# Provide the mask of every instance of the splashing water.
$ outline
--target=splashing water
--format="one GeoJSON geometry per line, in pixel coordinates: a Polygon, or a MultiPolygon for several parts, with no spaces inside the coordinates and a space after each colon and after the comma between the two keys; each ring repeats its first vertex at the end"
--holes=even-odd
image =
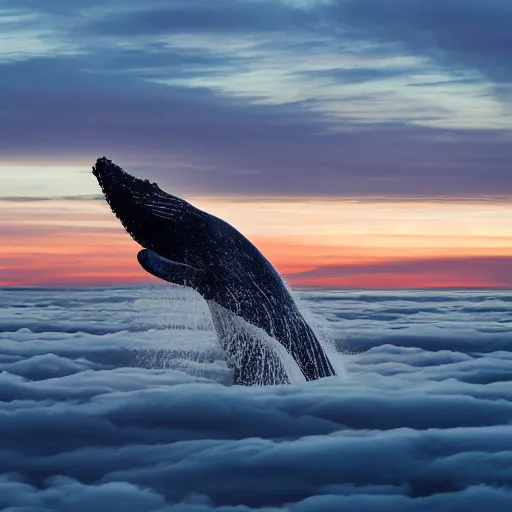
{"type": "MultiPolygon", "coordinates": [[[[226,366],[239,367],[246,357],[258,363],[253,366],[261,373],[252,376],[252,381],[258,385],[264,384],[264,376],[271,376],[272,382],[299,385],[306,382],[305,378],[293,357],[288,352],[275,338],[214,302],[207,302],[196,292],[191,289],[178,286],[150,287],[141,290],[135,302],[140,314],[134,320],[134,330],[141,332],[141,348],[136,351],[133,365],[150,369],[169,369],[180,370],[196,376],[209,377],[224,383],[230,382],[232,373],[226,366]],[[222,332],[224,345],[220,347],[217,332],[222,332]]],[[[326,340],[325,333],[317,328],[318,321],[297,295],[293,294],[298,306],[310,325],[315,324],[315,331],[323,334],[319,339],[338,375],[345,374],[342,358],[326,340]]]]}
{"type": "Polygon", "coordinates": [[[233,366],[238,368],[244,365],[244,359],[249,358],[255,362],[254,366],[257,373],[251,380],[255,385],[264,385],[270,374],[272,383],[282,383],[299,384],[307,381],[293,358],[279,342],[267,334],[264,330],[253,325],[214,302],[210,301],[208,303],[218,333],[222,333],[224,348],[228,362],[233,366]]]}
{"type": "Polygon", "coordinates": [[[345,378],[347,376],[346,367],[346,360],[345,355],[336,348],[334,336],[326,323],[318,316],[313,313],[300,293],[290,288],[290,287],[283,278],[283,283],[292,297],[299,311],[314,332],[321,346],[325,352],[333,367],[337,376],[345,378]]]}
{"type": "Polygon", "coordinates": [[[188,288],[173,286],[149,287],[139,290],[135,305],[138,314],[133,319],[132,330],[140,333],[138,340],[140,346],[135,352],[132,365],[149,369],[176,369],[200,376],[209,375],[224,381],[226,372],[224,356],[218,345],[211,317],[205,302],[198,293],[188,288]]]}

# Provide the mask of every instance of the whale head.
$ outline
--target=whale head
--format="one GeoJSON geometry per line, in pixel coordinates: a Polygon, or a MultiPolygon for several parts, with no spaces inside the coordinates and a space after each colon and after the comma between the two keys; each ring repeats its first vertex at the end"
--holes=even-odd
{"type": "Polygon", "coordinates": [[[162,269],[168,262],[186,265],[200,271],[210,271],[211,275],[221,278],[229,274],[241,276],[256,270],[265,258],[244,236],[228,223],[195,207],[186,201],[165,192],[155,183],[133,177],[106,157],[98,159],[92,170],[112,210],[135,241],[148,251],[142,251],[138,257],[139,262],[147,271],[164,279],[162,269]]]}
{"type": "Polygon", "coordinates": [[[142,246],[172,261],[196,265],[200,264],[192,254],[188,254],[185,250],[188,245],[183,243],[182,239],[187,231],[190,236],[201,227],[195,222],[188,222],[188,227],[181,227],[183,217],[189,205],[180,199],[165,193],[154,183],[131,176],[110,160],[104,157],[97,160],[93,172],[112,210],[132,238],[142,246]]]}

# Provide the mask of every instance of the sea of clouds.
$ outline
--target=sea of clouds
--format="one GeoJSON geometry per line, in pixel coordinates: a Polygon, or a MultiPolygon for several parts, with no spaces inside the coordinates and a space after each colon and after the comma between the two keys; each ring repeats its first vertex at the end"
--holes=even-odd
{"type": "Polygon", "coordinates": [[[487,291],[384,292],[314,291],[300,293],[302,307],[309,309],[317,331],[326,341],[340,376],[296,386],[248,388],[234,386],[213,332],[206,304],[193,291],[170,287],[144,289],[48,290],[2,290],[0,298],[0,509],[12,512],[72,511],[76,512],[223,511],[365,512],[370,511],[511,511],[512,502],[512,293],[487,291]]]}

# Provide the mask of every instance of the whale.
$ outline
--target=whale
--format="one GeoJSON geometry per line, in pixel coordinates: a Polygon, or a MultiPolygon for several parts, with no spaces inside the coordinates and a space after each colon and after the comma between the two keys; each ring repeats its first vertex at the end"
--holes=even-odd
{"type": "Polygon", "coordinates": [[[280,275],[258,248],[233,226],[221,219],[197,208],[183,199],[165,192],[155,183],[132,176],[106,157],[98,158],[92,169],[108,204],[127,232],[142,248],[137,255],[138,262],[148,273],[167,282],[193,289],[203,297],[208,305],[217,337],[226,357],[227,366],[233,371],[233,383],[238,385],[259,386],[293,383],[299,381],[309,381],[335,375],[335,370],[315,334],[304,318],[280,275]]]}

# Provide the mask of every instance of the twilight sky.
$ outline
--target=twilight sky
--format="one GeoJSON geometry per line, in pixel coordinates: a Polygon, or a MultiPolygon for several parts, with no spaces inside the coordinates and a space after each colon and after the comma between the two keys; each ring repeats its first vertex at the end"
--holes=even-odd
{"type": "Polygon", "coordinates": [[[479,286],[512,287],[512,60],[512,3],[501,0],[143,0],[0,0],[0,285],[97,284],[135,283],[147,279],[135,261],[136,247],[99,197],[99,188],[89,169],[97,157],[107,155],[129,172],[158,181],[161,187],[227,219],[249,236],[277,266],[291,284],[368,287],[479,286]]]}

